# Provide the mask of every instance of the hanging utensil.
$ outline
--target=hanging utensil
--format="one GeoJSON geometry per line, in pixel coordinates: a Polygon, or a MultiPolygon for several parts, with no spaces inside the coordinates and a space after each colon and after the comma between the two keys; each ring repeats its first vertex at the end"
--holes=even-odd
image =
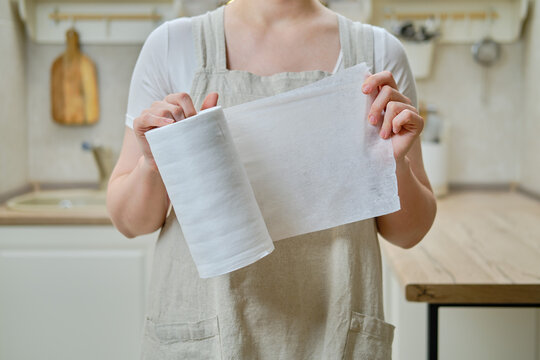
{"type": "Polygon", "coordinates": [[[500,44],[489,37],[486,37],[473,44],[471,51],[473,55],[474,60],[481,65],[489,67],[498,61],[500,57],[500,44]]]}
{"type": "Polygon", "coordinates": [[[487,12],[488,16],[488,20],[485,24],[484,37],[480,40],[473,44],[471,51],[473,55],[474,60],[481,65],[488,67],[494,64],[500,57],[500,44],[492,39],[491,35],[493,26],[495,10],[492,6],[487,12]]]}
{"type": "Polygon", "coordinates": [[[490,14],[488,22],[485,25],[485,34],[482,39],[473,44],[471,50],[474,60],[483,67],[481,77],[482,77],[481,84],[481,98],[483,103],[486,104],[489,102],[490,78],[488,75],[488,69],[499,60],[501,51],[499,43],[493,40],[491,36],[494,18],[493,14],[496,13],[492,7],[487,13],[490,14]]]}

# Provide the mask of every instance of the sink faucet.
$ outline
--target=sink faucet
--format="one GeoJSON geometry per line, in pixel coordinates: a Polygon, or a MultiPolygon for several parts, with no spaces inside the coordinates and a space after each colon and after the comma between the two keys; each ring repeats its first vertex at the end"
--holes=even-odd
{"type": "Polygon", "coordinates": [[[113,169],[113,165],[112,152],[111,148],[101,145],[94,145],[86,141],[82,142],[82,149],[86,151],[92,151],[94,159],[96,163],[98,169],[99,175],[99,189],[104,191],[107,187],[108,181],[113,169]]]}

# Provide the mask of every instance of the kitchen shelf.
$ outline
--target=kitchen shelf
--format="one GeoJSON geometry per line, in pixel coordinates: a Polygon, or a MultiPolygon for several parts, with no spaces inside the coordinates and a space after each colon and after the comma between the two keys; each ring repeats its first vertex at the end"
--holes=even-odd
{"type": "Polygon", "coordinates": [[[382,0],[375,3],[373,23],[389,29],[396,23],[409,20],[416,24],[421,24],[428,19],[432,19],[439,24],[440,34],[438,43],[471,44],[487,36],[500,43],[509,43],[517,41],[520,37],[522,27],[528,11],[529,0],[509,0],[489,1],[485,0],[463,1],[456,1],[440,0],[434,1],[404,0],[382,0]]]}
{"type": "Polygon", "coordinates": [[[424,79],[430,76],[436,45],[441,44],[474,44],[486,38],[490,38],[496,42],[504,44],[516,42],[520,39],[523,25],[529,8],[529,0],[506,0],[490,1],[484,0],[462,1],[436,0],[427,1],[417,0],[382,0],[375,2],[372,23],[382,27],[391,32],[395,28],[408,22],[412,23],[417,30],[423,26],[437,30],[437,36],[425,41],[416,41],[412,39],[400,38],[406,53],[414,75],[416,79],[424,79]]]}
{"type": "Polygon", "coordinates": [[[165,21],[184,16],[194,16],[213,9],[219,4],[219,0],[199,0],[195,1],[177,0],[160,0],[156,1],[148,0],[144,1],[140,0],[116,0],[112,2],[101,0],[88,1],[84,0],[59,0],[55,1],[47,0],[17,0],[20,19],[24,22],[27,35],[32,41],[42,44],[65,44],[65,32],[73,26],[79,33],[81,44],[142,44],[152,30],[165,21]]]}

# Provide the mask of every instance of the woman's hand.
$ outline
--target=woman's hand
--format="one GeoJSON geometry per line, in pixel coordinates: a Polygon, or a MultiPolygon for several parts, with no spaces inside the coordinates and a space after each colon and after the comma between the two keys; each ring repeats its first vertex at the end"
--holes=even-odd
{"type": "MultiPolygon", "coordinates": [[[[164,126],[184,119],[197,114],[191,98],[188,93],[179,93],[169,94],[164,100],[154,102],[149,109],[145,109],[140,116],[133,120],[133,129],[145,159],[145,162],[154,169],[157,170],[156,164],[145,136],[145,132],[157,127],[164,126]]],[[[209,93],[206,97],[202,105],[201,110],[212,107],[217,105],[218,93],[209,93]]]]}
{"type": "Polygon", "coordinates": [[[377,125],[382,122],[380,129],[380,136],[384,139],[391,137],[396,161],[400,161],[404,159],[415,140],[419,137],[424,125],[424,121],[409,99],[398,91],[397,85],[391,72],[387,71],[383,71],[368,77],[364,82],[361,90],[366,94],[376,94],[376,97],[371,107],[368,117],[368,121],[373,125],[377,125]]]}

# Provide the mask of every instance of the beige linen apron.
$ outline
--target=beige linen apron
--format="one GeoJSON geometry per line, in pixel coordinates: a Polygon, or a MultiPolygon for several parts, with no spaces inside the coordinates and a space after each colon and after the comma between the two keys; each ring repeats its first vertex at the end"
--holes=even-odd
{"type": "MultiPolygon", "coordinates": [[[[142,345],[142,360],[191,359],[390,359],[394,326],[383,321],[381,257],[374,218],[278,241],[272,253],[251,265],[218,277],[201,280],[191,257],[175,214],[172,208],[157,240],[142,345]]],[[[244,71],[226,69],[223,7],[193,18],[192,25],[199,67],[192,85],[191,95],[198,110],[208,92],[218,91],[220,106],[226,107],[275,94],[309,84],[332,74],[321,70],[279,73],[269,76],[260,76],[244,71]]],[[[348,67],[364,61],[373,70],[373,37],[372,28],[338,15],[344,66],[348,67]]]]}

